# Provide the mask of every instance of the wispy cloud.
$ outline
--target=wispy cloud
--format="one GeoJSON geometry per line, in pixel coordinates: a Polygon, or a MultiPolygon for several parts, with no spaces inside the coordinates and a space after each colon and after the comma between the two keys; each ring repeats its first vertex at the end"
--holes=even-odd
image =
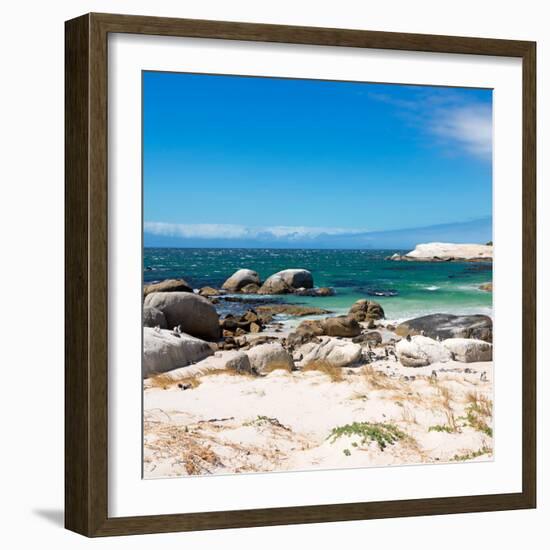
{"type": "Polygon", "coordinates": [[[490,107],[483,105],[470,106],[446,109],[436,112],[429,128],[434,134],[447,140],[454,140],[465,150],[472,154],[485,158],[490,158],[492,154],[492,113],[490,107]]]}
{"type": "Polygon", "coordinates": [[[361,233],[366,230],[356,230],[343,228],[325,227],[285,226],[252,227],[236,224],[179,224],[160,222],[144,222],[144,232],[160,236],[200,239],[225,239],[229,240],[240,239],[282,240],[286,241],[315,239],[325,236],[350,235],[361,233]]]}
{"type": "Polygon", "coordinates": [[[448,149],[452,148],[485,160],[490,160],[492,155],[492,134],[493,126],[491,105],[470,99],[458,90],[454,91],[446,89],[444,93],[433,89],[419,89],[413,99],[404,99],[385,93],[373,93],[369,96],[375,100],[394,106],[396,115],[406,119],[410,124],[422,130],[424,134],[436,138],[438,143],[448,149]]]}

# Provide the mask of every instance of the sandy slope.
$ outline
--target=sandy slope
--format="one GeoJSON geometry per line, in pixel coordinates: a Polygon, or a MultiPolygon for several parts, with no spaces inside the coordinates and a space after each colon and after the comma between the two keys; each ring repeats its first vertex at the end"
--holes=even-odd
{"type": "Polygon", "coordinates": [[[239,375],[213,369],[214,358],[209,358],[209,368],[194,368],[193,387],[183,390],[177,387],[178,378],[184,379],[184,371],[170,380],[158,381],[144,391],[144,472],[146,478],[186,475],[357,467],[473,459],[486,460],[491,458],[491,408],[486,401],[492,399],[492,362],[465,364],[450,362],[417,369],[405,368],[393,360],[378,360],[370,365],[342,369],[342,380],[334,381],[326,374],[318,371],[292,372],[277,370],[263,377],[239,375]],[[365,440],[360,435],[344,436],[333,440],[329,437],[333,429],[354,422],[382,423],[397,427],[404,437],[382,450],[376,441],[365,440]],[[479,379],[485,370],[486,380],[479,379]]]}

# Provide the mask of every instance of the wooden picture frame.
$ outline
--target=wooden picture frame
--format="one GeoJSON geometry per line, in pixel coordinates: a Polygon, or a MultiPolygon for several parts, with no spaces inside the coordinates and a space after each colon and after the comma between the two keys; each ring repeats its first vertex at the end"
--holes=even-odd
{"type": "Polygon", "coordinates": [[[536,43],[522,41],[272,25],[103,14],[88,14],[66,22],[65,30],[66,50],[65,70],[66,86],[65,112],[66,118],[65,204],[66,250],[65,464],[65,528],[88,536],[101,536],[339,521],[532,508],[536,506],[536,112],[536,43]],[[107,108],[107,38],[109,33],[121,33],[334,46],[514,57],[521,59],[523,69],[523,327],[522,404],[523,410],[522,491],[517,493],[295,507],[131,517],[108,517],[108,478],[107,335],[108,319],[107,108]]]}

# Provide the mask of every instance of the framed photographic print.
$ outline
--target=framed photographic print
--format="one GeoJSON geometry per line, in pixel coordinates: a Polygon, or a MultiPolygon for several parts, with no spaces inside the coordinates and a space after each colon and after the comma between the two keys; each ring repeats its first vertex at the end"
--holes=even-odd
{"type": "Polygon", "coordinates": [[[536,506],[536,428],[535,43],[519,41],[100,14],[89,14],[66,22],[66,527],[87,537],[531,508],[536,506]]]}

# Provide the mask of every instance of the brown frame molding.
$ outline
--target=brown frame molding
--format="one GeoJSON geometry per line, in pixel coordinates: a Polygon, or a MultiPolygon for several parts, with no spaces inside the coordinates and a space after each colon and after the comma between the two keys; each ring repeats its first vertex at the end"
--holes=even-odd
{"type": "Polygon", "coordinates": [[[87,536],[101,536],[323,522],[532,508],[536,507],[536,42],[275,25],[104,14],[87,14],[65,23],[65,126],[65,229],[66,233],[65,320],[65,527],[87,536]],[[108,504],[107,315],[107,42],[108,32],[253,41],[515,57],[523,59],[523,162],[522,175],[523,197],[523,419],[523,487],[520,493],[279,508],[115,518],[108,517],[108,504]]]}

